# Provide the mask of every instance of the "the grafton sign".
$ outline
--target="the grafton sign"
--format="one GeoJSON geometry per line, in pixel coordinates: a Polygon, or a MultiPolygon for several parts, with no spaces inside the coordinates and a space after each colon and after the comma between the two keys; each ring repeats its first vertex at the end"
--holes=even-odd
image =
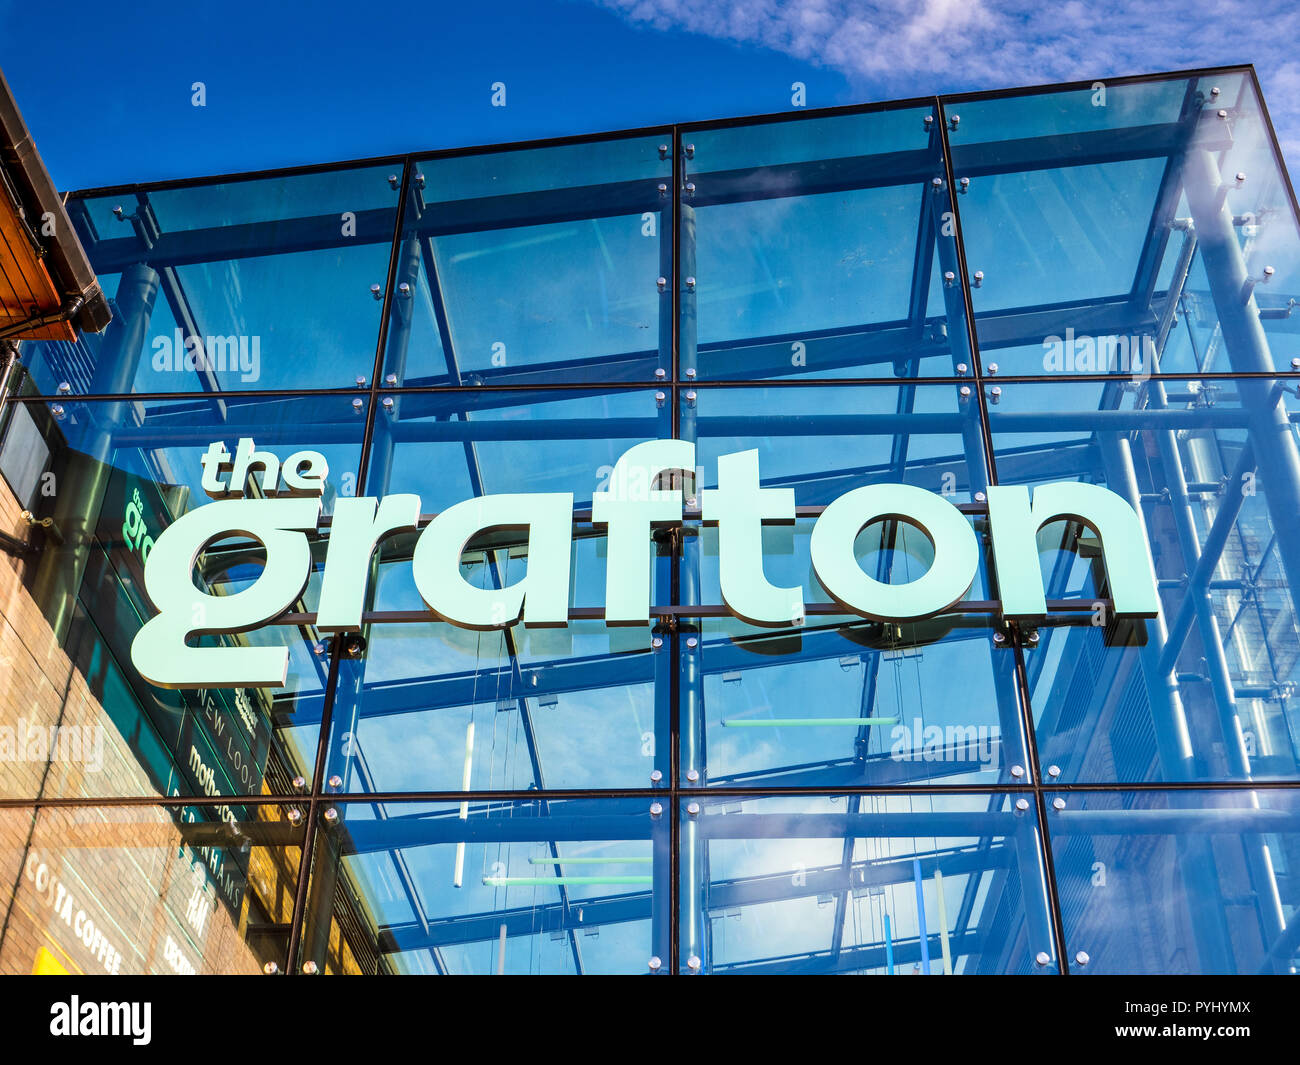
{"type": "MultiPolygon", "coordinates": [[[[190,646],[199,635],[249,633],[288,611],[303,594],[313,565],[310,535],[323,531],[321,500],[328,474],[323,455],[304,450],[281,459],[242,438],[232,455],[223,442],[212,443],[203,457],[203,488],[215,501],[189,511],[158,535],[145,565],[145,589],[158,614],[144,625],[131,646],[132,661],[144,679],[163,687],[282,686],[287,679],[287,646],[190,646]],[[216,541],[241,535],[265,545],[265,567],[248,589],[217,596],[196,588],[192,572],[201,553],[216,541]]],[[[374,553],[386,536],[419,531],[409,565],[429,618],[480,631],[514,626],[563,626],[569,621],[574,498],[570,492],[484,495],[455,504],[421,526],[421,503],[417,494],[338,498],[330,522],[315,625],[326,634],[356,631],[361,627],[374,553]],[[461,556],[476,538],[495,530],[513,530],[526,550],[526,573],[503,588],[477,588],[462,576],[461,556]]],[[[820,513],[811,532],[811,563],[817,582],[846,612],[881,621],[906,622],[941,614],[963,601],[977,574],[982,550],[971,522],[951,501],[916,486],[872,483],[840,495],[820,513]],[[919,579],[895,584],[869,577],[855,557],[854,542],[864,527],[889,518],[920,528],[933,545],[934,562],[919,579]]],[[[988,520],[1001,614],[1008,619],[1038,619],[1047,613],[1037,542],[1039,528],[1059,519],[1081,522],[1098,534],[1115,617],[1155,617],[1159,603],[1141,519],[1121,497],[1098,485],[1064,482],[1035,487],[990,487],[987,492],[988,520]]],[[[696,468],[694,444],[680,440],[650,440],[629,448],[614,466],[606,489],[593,494],[591,521],[608,540],[604,616],[606,625],[647,625],[651,622],[650,587],[653,530],[680,523],[696,468]]],[[[804,618],[804,588],[775,586],[763,574],[762,527],[796,520],[794,489],[761,487],[758,452],[751,450],[719,457],[716,487],[699,492],[701,520],[718,528],[719,580],[726,609],[745,622],[767,626],[797,626],[804,618]]]]}

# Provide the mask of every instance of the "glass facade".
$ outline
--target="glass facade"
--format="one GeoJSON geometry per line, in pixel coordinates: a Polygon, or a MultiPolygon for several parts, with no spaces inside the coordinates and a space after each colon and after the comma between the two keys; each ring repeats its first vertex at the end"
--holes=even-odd
{"type": "MultiPolygon", "coordinates": [[[[1293,973],[1300,956],[1300,383],[1300,219],[1252,71],[1236,69],[933,99],[72,195],[66,207],[115,312],[105,333],[23,344],[0,418],[5,518],[33,547],[0,559],[0,912],[0,971],[372,973],[842,973],[883,974],[1293,973]],[[573,493],[573,603],[567,627],[468,631],[422,613],[409,533],[388,537],[373,556],[362,630],[329,635],[316,627],[325,534],[299,602],[260,632],[203,639],[290,648],[282,688],[159,689],[134,671],[128,648],[151,610],[142,565],[161,530],[206,501],[200,458],[210,442],[244,438],[279,455],[310,448],[327,458],[326,517],[343,497],[417,493],[428,516],[487,493],[573,493]],[[901,625],[858,617],[827,594],[811,572],[810,530],[825,506],[867,484],[915,485],[958,505],[985,555],[966,598],[938,616],[901,625]],[[1117,619],[1095,532],[1082,521],[1053,521],[1037,534],[1049,616],[1036,624],[1003,620],[987,534],[990,486],[1102,484],[1137,510],[1156,571],[1159,617],[1117,619]],[[674,437],[697,447],[682,526],[654,533],[649,626],[605,625],[606,530],[591,513],[621,454],[637,442],[674,437]],[[803,586],[804,618],[782,629],[739,621],[722,605],[718,530],[701,519],[697,493],[716,486],[720,456],[756,450],[764,486],[793,490],[796,521],[763,528],[763,574],[776,586],[803,586]]],[[[934,544],[917,525],[892,517],[860,531],[855,557],[880,582],[915,581],[934,563],[934,544]]],[[[212,595],[232,595],[259,580],[266,549],[234,536],[203,550],[193,580],[212,595]]],[[[480,588],[503,588],[527,571],[526,551],[506,534],[466,546],[461,572],[480,588]]]]}

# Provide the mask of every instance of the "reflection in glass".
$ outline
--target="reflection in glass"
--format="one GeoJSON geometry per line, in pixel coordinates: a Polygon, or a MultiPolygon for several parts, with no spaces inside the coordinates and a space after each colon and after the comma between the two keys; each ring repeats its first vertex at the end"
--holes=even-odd
{"type": "Polygon", "coordinates": [[[964,974],[1021,974],[1056,971],[1037,821],[1030,802],[1000,795],[911,794],[718,798],[702,796],[682,811],[682,969],[715,973],[923,975],[964,974]]]}
{"type": "Polygon", "coordinates": [[[1294,872],[1300,849],[1300,797],[1292,790],[1168,791],[1065,793],[1049,803],[1047,826],[1052,845],[1070,972],[1092,974],[1293,974],[1300,959],[1300,892],[1294,872]]]}
{"type": "Polygon", "coordinates": [[[668,958],[669,813],[652,810],[646,799],[601,799],[501,802],[473,799],[461,804],[339,803],[337,822],[322,829],[315,848],[302,958],[325,973],[530,974],[633,974],[656,970],[650,958],[668,958]]]}
{"type": "Polygon", "coordinates": [[[222,807],[67,807],[0,810],[0,870],[5,877],[4,916],[0,940],[0,972],[12,974],[251,974],[284,970],[303,833],[284,808],[259,805],[222,807]]]}

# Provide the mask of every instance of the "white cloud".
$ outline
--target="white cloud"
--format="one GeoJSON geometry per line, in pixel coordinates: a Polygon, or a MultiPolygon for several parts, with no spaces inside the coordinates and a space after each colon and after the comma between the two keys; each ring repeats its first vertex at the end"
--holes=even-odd
{"type": "Polygon", "coordinates": [[[1300,163],[1300,62],[1291,57],[1300,35],[1300,6],[1289,0],[1200,0],[1192,5],[1161,0],[1071,0],[1063,4],[1031,0],[877,0],[713,0],[593,0],[635,24],[694,33],[769,49],[845,74],[859,99],[879,99],[1254,62],[1286,153],[1300,163]]]}

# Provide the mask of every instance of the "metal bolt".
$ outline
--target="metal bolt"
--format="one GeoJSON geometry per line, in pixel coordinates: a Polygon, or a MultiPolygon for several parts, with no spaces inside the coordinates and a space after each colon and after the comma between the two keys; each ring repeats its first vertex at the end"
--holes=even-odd
{"type": "Polygon", "coordinates": [[[695,151],[695,146],[692,142],[684,146],[685,154],[687,158],[693,158],[695,151]]]}
{"type": "Polygon", "coordinates": [[[987,368],[987,372],[991,375],[996,375],[999,370],[999,365],[996,363],[990,363],[987,368]]]}
{"type": "Polygon", "coordinates": [[[384,397],[382,400],[382,405],[386,412],[392,413],[394,409],[394,401],[392,397],[384,397]]]}
{"type": "Polygon", "coordinates": [[[666,370],[663,368],[656,368],[654,375],[657,380],[662,380],[666,378],[666,370]]]}
{"type": "Polygon", "coordinates": [[[336,789],[342,787],[343,783],[342,777],[336,774],[327,779],[329,787],[336,789]]]}
{"type": "Polygon", "coordinates": [[[999,402],[1002,392],[1000,386],[993,386],[989,393],[991,401],[995,404],[999,402]]]}
{"type": "Polygon", "coordinates": [[[927,132],[932,129],[934,121],[934,115],[928,115],[923,118],[924,127],[927,132]]]}
{"type": "Polygon", "coordinates": [[[960,190],[963,194],[969,189],[970,183],[970,179],[967,177],[963,177],[959,179],[960,190]]]}
{"type": "Polygon", "coordinates": [[[687,639],[686,643],[688,648],[695,649],[698,645],[698,637],[692,636],[687,639]]]}
{"type": "Polygon", "coordinates": [[[325,822],[332,824],[338,821],[339,817],[337,809],[332,807],[326,809],[323,815],[325,822]]]}
{"type": "Polygon", "coordinates": [[[388,373],[385,378],[385,383],[390,386],[396,386],[398,383],[397,375],[393,373],[388,373]]]}
{"type": "Polygon", "coordinates": [[[415,176],[415,184],[422,190],[425,186],[425,176],[421,173],[417,173],[415,176]]]}
{"type": "Polygon", "coordinates": [[[661,293],[665,291],[668,282],[666,278],[662,276],[657,278],[656,283],[658,289],[661,293]]]}
{"type": "Polygon", "coordinates": [[[657,406],[662,407],[666,399],[666,393],[660,391],[655,392],[655,398],[657,406]]]}
{"type": "Polygon", "coordinates": [[[403,282],[398,285],[398,293],[401,298],[410,298],[411,290],[409,283],[403,282]]]}
{"type": "Polygon", "coordinates": [[[652,640],[652,645],[653,649],[658,650],[662,648],[664,642],[661,637],[656,636],[652,640]]]}
{"type": "Polygon", "coordinates": [[[1090,961],[1090,957],[1086,951],[1080,951],[1076,953],[1074,960],[1081,967],[1086,966],[1090,961]]]}
{"type": "Polygon", "coordinates": [[[685,372],[686,378],[691,379],[695,379],[697,375],[697,370],[694,368],[687,368],[685,372]]]}
{"type": "Polygon", "coordinates": [[[1059,796],[1053,799],[1052,806],[1054,810],[1059,811],[1064,810],[1067,804],[1065,799],[1059,796]]]}
{"type": "Polygon", "coordinates": [[[650,815],[653,819],[657,819],[661,817],[663,812],[663,807],[661,803],[657,802],[653,802],[649,808],[650,815]]]}
{"type": "Polygon", "coordinates": [[[292,785],[295,789],[300,790],[304,789],[306,786],[306,779],[300,775],[292,779],[292,785]]]}
{"type": "Polygon", "coordinates": [[[1228,119],[1228,112],[1225,110],[1219,110],[1217,113],[1217,117],[1224,120],[1228,119]]]}
{"type": "Polygon", "coordinates": [[[71,386],[69,382],[64,381],[59,383],[57,387],[58,394],[69,394],[71,391],[71,386]]]}
{"type": "Polygon", "coordinates": [[[374,299],[378,301],[382,299],[382,287],[378,284],[372,284],[370,287],[370,291],[374,299]]]}
{"type": "Polygon", "coordinates": [[[313,645],[313,652],[318,656],[323,655],[326,649],[325,644],[319,642],[313,645]]]}
{"type": "Polygon", "coordinates": [[[685,282],[686,288],[693,291],[696,285],[696,280],[693,276],[685,278],[685,282]]]}
{"type": "Polygon", "coordinates": [[[1239,185],[1243,184],[1246,180],[1246,176],[1245,172],[1240,171],[1235,174],[1235,182],[1239,185]]]}
{"type": "Polygon", "coordinates": [[[1018,779],[1025,775],[1025,769],[1019,764],[1011,766],[1010,772],[1012,777],[1018,779]]]}
{"type": "Polygon", "coordinates": [[[686,809],[689,816],[693,818],[698,816],[700,814],[701,810],[700,804],[696,802],[692,802],[688,804],[686,809]]]}
{"type": "Polygon", "coordinates": [[[1036,954],[1035,959],[1036,966],[1045,967],[1051,963],[1051,957],[1047,952],[1041,951],[1036,954]]]}
{"type": "Polygon", "coordinates": [[[696,185],[692,182],[686,182],[685,189],[689,197],[693,197],[696,190],[696,185]]]}
{"type": "Polygon", "coordinates": [[[1061,768],[1057,765],[1053,764],[1048,767],[1047,772],[1050,777],[1057,778],[1061,775],[1061,768]]]}
{"type": "Polygon", "coordinates": [[[1293,357],[1291,360],[1291,369],[1300,371],[1300,357],[1293,357]]]}
{"type": "Polygon", "coordinates": [[[119,205],[112,208],[113,215],[120,220],[122,220],[124,216],[124,211],[122,206],[119,205]]]}
{"type": "Polygon", "coordinates": [[[1027,641],[1030,646],[1037,646],[1040,638],[1037,630],[1032,630],[1027,633],[1027,641]]]}
{"type": "Polygon", "coordinates": [[[650,779],[652,784],[658,784],[662,782],[663,776],[663,772],[657,769],[651,772],[650,779]]]}
{"type": "Polygon", "coordinates": [[[967,374],[968,370],[967,364],[963,363],[957,363],[956,370],[958,375],[963,376],[967,374]]]}
{"type": "Polygon", "coordinates": [[[983,491],[979,491],[974,494],[974,498],[975,502],[981,503],[986,501],[986,495],[983,491]]]}
{"type": "Polygon", "coordinates": [[[972,280],[973,287],[978,288],[982,287],[985,275],[984,275],[983,271],[976,271],[973,276],[973,282],[972,280]]]}
{"type": "Polygon", "coordinates": [[[265,964],[262,971],[267,975],[276,975],[279,971],[278,964],[272,961],[265,964]]]}
{"type": "Polygon", "coordinates": [[[696,508],[698,502],[695,496],[690,496],[684,500],[686,507],[692,509],[696,508]]]}
{"type": "Polygon", "coordinates": [[[697,783],[700,778],[700,774],[698,770],[694,769],[689,769],[686,774],[686,779],[692,783],[697,783]]]}
{"type": "Polygon", "coordinates": [[[366,379],[364,375],[356,375],[355,379],[355,383],[358,388],[365,387],[366,383],[366,379]]]}
{"type": "Polygon", "coordinates": [[[1022,813],[1023,813],[1029,809],[1030,804],[1028,799],[1022,797],[1017,799],[1014,805],[1016,811],[1022,813]]]}
{"type": "Polygon", "coordinates": [[[945,286],[950,287],[954,284],[956,277],[955,273],[952,271],[947,271],[943,274],[945,286]]]}
{"type": "Polygon", "coordinates": [[[658,147],[658,151],[661,159],[667,158],[670,148],[668,144],[660,144],[658,147]]]}
{"type": "Polygon", "coordinates": [[[394,190],[399,187],[399,180],[398,176],[394,174],[390,174],[387,179],[390,186],[394,190]]]}
{"type": "Polygon", "coordinates": [[[693,972],[698,972],[702,966],[702,961],[697,955],[691,955],[687,960],[687,967],[693,972]]]}
{"type": "Polygon", "coordinates": [[[648,962],[648,967],[651,972],[658,972],[662,966],[662,960],[657,956],[652,956],[648,962]]]}
{"type": "Polygon", "coordinates": [[[668,190],[668,185],[665,183],[659,183],[657,187],[659,193],[661,197],[666,197],[668,190]]]}
{"type": "Polygon", "coordinates": [[[1275,269],[1271,266],[1265,266],[1263,270],[1263,276],[1262,280],[1265,282],[1269,281],[1275,274],[1275,269]]]}
{"type": "Polygon", "coordinates": [[[65,413],[65,409],[62,404],[55,403],[51,405],[50,409],[53,416],[56,420],[64,417],[65,413]]]}
{"type": "Polygon", "coordinates": [[[992,637],[994,644],[1001,645],[1005,643],[1006,637],[1004,633],[1000,631],[995,631],[992,637]]]}
{"type": "Polygon", "coordinates": [[[685,398],[688,406],[694,406],[697,398],[697,393],[693,390],[685,393],[685,398]]]}
{"type": "Polygon", "coordinates": [[[292,824],[297,824],[302,818],[302,814],[300,810],[296,808],[291,808],[286,815],[288,821],[292,824]]]}
{"type": "Polygon", "coordinates": [[[1212,97],[1218,97],[1221,93],[1221,89],[1216,86],[1211,88],[1210,92],[1212,97]]]}
{"type": "Polygon", "coordinates": [[[318,972],[318,968],[317,963],[311,960],[309,960],[303,963],[302,970],[303,974],[310,975],[316,975],[318,972]]]}
{"type": "Polygon", "coordinates": [[[943,180],[938,177],[932,178],[931,185],[932,189],[937,192],[943,188],[943,180]]]}
{"type": "Polygon", "coordinates": [[[968,399],[972,395],[970,386],[962,386],[959,390],[959,395],[963,400],[968,399]]]}
{"type": "Polygon", "coordinates": [[[359,412],[363,409],[364,403],[362,399],[358,397],[351,400],[351,405],[354,411],[359,412]]]}
{"type": "Polygon", "coordinates": [[[955,114],[950,119],[949,124],[949,128],[954,131],[956,131],[960,123],[960,116],[955,114]]]}

